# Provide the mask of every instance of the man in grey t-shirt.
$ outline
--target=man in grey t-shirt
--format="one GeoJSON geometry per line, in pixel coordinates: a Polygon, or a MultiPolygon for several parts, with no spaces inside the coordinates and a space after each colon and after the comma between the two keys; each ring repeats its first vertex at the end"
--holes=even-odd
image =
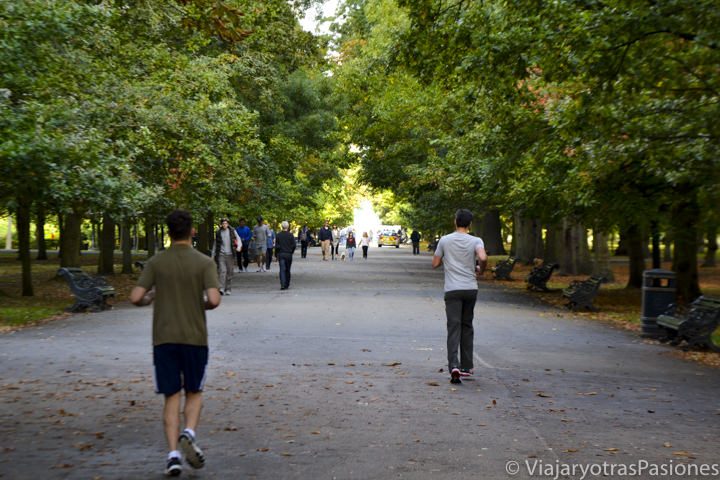
{"type": "Polygon", "coordinates": [[[445,274],[444,297],[446,307],[448,366],[451,376],[451,383],[461,383],[460,377],[471,375],[473,366],[473,349],[474,331],[472,325],[477,294],[477,281],[484,272],[487,264],[487,256],[482,239],[468,234],[473,215],[468,209],[459,209],[455,215],[456,232],[442,237],[438,243],[432,262],[433,269],[443,265],[445,274]],[[460,350],[460,360],[458,363],[458,350],[460,350]]]}

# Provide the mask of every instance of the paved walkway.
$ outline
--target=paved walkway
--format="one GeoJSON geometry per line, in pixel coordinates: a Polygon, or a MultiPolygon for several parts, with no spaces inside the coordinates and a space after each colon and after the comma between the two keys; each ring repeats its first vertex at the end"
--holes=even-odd
{"type": "MultiPolygon", "coordinates": [[[[547,478],[527,469],[603,463],[630,466],[646,460],[650,465],[709,464],[716,462],[720,433],[720,376],[718,371],[672,358],[667,347],[643,344],[635,335],[546,307],[519,292],[482,283],[476,313],[476,378],[457,387],[447,382],[442,271],[431,271],[429,254],[413,257],[409,249],[373,248],[368,261],[321,262],[318,249],[310,249],[309,259],[295,258],[291,290],[280,292],[276,272],[236,274],[234,296],[224,298],[220,308],[209,313],[211,360],[199,440],[209,459],[205,470],[184,469],[183,478],[308,479],[507,479],[506,462],[518,461],[520,472],[512,478],[547,478]]],[[[150,336],[150,309],[122,305],[109,312],[82,315],[0,337],[0,478],[162,479],[165,449],[160,419],[162,399],[153,393],[150,336]]],[[[632,478],[660,478],[646,474],[632,478]]],[[[617,473],[606,478],[627,478],[617,473]]]]}

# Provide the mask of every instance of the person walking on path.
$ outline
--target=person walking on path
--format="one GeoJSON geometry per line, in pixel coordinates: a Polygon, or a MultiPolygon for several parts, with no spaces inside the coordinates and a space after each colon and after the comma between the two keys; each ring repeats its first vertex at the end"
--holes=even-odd
{"type": "Polygon", "coordinates": [[[333,238],[332,232],[329,226],[329,222],[325,221],[323,226],[320,230],[318,236],[321,243],[322,253],[322,257],[323,261],[328,261],[328,255],[329,251],[333,238]]]}
{"type": "Polygon", "coordinates": [[[338,228],[334,225],[332,229],[332,237],[331,250],[332,260],[335,260],[335,256],[339,254],[340,233],[338,228]]]}
{"type": "Polygon", "coordinates": [[[478,293],[477,281],[484,272],[487,264],[487,256],[482,239],[469,234],[469,227],[473,217],[468,209],[458,209],[455,215],[456,232],[442,237],[439,241],[432,260],[432,268],[444,267],[444,295],[447,323],[447,340],[448,366],[452,383],[461,383],[460,377],[471,375],[473,367],[473,348],[474,334],[473,325],[474,309],[478,293]],[[458,348],[460,352],[460,360],[458,363],[458,348]]]}
{"type": "Polygon", "coordinates": [[[268,226],[267,247],[266,259],[265,266],[266,270],[269,271],[271,266],[275,249],[276,241],[276,233],[272,228],[268,226]]]}
{"type": "Polygon", "coordinates": [[[289,230],[289,224],[286,220],[281,223],[282,231],[277,234],[276,243],[276,250],[278,259],[279,271],[279,275],[281,290],[287,290],[290,284],[292,260],[293,254],[296,248],[296,243],[295,239],[289,230]]]}
{"type": "Polygon", "coordinates": [[[265,255],[267,251],[267,240],[269,233],[267,225],[264,224],[262,216],[257,216],[257,225],[253,228],[253,233],[256,252],[255,252],[258,269],[257,272],[265,272],[265,255]]]}
{"type": "Polygon", "coordinates": [[[246,224],[245,218],[239,218],[239,226],[235,229],[242,242],[242,248],[240,253],[238,253],[237,258],[238,267],[240,271],[247,271],[250,262],[249,257],[249,248],[252,237],[252,231],[246,224]]]}
{"type": "Polygon", "coordinates": [[[354,255],[356,247],[356,240],[354,236],[353,232],[349,232],[348,235],[346,242],[346,245],[345,245],[348,258],[349,262],[350,261],[354,260],[354,255]]]}
{"type": "Polygon", "coordinates": [[[420,253],[420,249],[419,244],[421,236],[419,231],[413,229],[413,233],[411,235],[411,239],[413,251],[413,255],[419,255],[420,253]]]}
{"type": "Polygon", "coordinates": [[[235,230],[230,226],[227,218],[220,219],[220,227],[216,232],[211,255],[215,260],[218,266],[220,281],[220,291],[221,295],[231,295],[235,261],[237,252],[240,252],[242,248],[242,242],[235,230]]]}
{"type": "Polygon", "coordinates": [[[298,236],[298,240],[300,241],[301,249],[301,258],[306,258],[307,254],[308,243],[309,241],[310,231],[307,225],[305,223],[299,231],[298,236]]]}
{"type": "Polygon", "coordinates": [[[363,259],[367,260],[368,256],[368,252],[370,241],[369,237],[367,232],[363,232],[363,234],[360,240],[360,245],[362,249],[363,255],[363,259]]]}
{"type": "Polygon", "coordinates": [[[178,476],[182,473],[181,451],[189,465],[195,469],[204,467],[205,458],[196,441],[196,432],[202,405],[202,393],[208,356],[208,339],[205,310],[216,308],[220,303],[219,283],[214,261],[191,247],[192,218],[187,211],[177,210],[169,214],[166,221],[171,242],[171,247],[152,257],[146,264],[136,286],[132,290],[130,300],[137,306],[149,305],[154,300],[152,337],[156,390],[165,396],[163,415],[164,430],[169,450],[165,473],[170,476],[178,476]],[[184,410],[185,428],[180,433],[182,389],[186,390],[184,410]]]}

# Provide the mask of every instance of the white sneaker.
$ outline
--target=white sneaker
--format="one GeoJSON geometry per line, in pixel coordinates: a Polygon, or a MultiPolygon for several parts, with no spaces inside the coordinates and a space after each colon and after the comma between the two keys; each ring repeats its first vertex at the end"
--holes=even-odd
{"type": "Polygon", "coordinates": [[[226,296],[230,296],[231,294],[231,290],[226,290],[224,294],[226,296]]]}
{"type": "Polygon", "coordinates": [[[186,462],[192,467],[196,469],[202,468],[205,463],[205,458],[203,452],[197,445],[194,437],[189,432],[185,431],[180,435],[178,442],[180,449],[184,455],[186,462]]]}

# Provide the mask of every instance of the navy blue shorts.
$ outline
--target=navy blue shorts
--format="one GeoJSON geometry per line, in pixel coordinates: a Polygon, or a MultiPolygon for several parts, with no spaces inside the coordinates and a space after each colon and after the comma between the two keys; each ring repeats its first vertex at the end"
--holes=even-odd
{"type": "Polygon", "coordinates": [[[205,379],[205,372],[208,359],[208,346],[203,346],[180,344],[161,344],[153,347],[153,356],[155,371],[156,391],[167,396],[173,395],[183,389],[187,392],[194,393],[202,391],[205,379]]]}

